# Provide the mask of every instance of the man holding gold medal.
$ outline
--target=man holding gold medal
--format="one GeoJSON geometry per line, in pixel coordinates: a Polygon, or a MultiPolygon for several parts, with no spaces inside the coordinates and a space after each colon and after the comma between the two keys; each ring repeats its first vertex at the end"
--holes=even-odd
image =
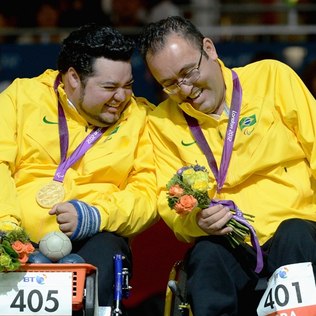
{"type": "Polygon", "coordinates": [[[135,97],[132,92],[133,77],[130,60],[134,50],[134,43],[112,28],[87,25],[72,32],[62,43],[56,70],[48,69],[38,77],[27,79],[16,79],[0,96],[0,181],[1,185],[0,200],[0,221],[25,228],[33,242],[38,243],[45,234],[60,230],[72,239],[73,252],[81,256],[86,262],[97,266],[99,279],[99,306],[113,305],[113,256],[117,253],[124,255],[128,267],[131,260],[128,239],[146,228],[156,220],[156,194],[153,152],[146,128],[147,112],[153,107],[146,99],[135,97]]]}

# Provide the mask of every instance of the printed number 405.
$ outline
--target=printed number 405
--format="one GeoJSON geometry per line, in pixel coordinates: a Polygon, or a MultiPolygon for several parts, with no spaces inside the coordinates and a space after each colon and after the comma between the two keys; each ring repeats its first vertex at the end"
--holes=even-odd
{"type": "MultiPolygon", "coordinates": [[[[289,291],[285,285],[281,284],[274,287],[276,288],[271,288],[266,298],[264,305],[264,307],[269,307],[274,310],[274,304],[275,304],[282,307],[286,306],[289,303],[290,299],[290,295],[289,291]]],[[[302,303],[302,298],[300,289],[299,282],[293,282],[291,285],[293,286],[295,291],[297,302],[298,303],[302,303]]]]}
{"type": "Polygon", "coordinates": [[[27,308],[32,312],[36,312],[40,311],[43,307],[45,302],[44,310],[48,312],[54,312],[58,309],[59,305],[58,300],[53,296],[58,294],[58,290],[49,290],[47,294],[46,300],[44,302],[43,297],[40,291],[36,290],[32,290],[27,294],[25,296],[25,291],[22,289],[17,292],[17,294],[9,307],[19,309],[20,312],[23,312],[27,308]]]}

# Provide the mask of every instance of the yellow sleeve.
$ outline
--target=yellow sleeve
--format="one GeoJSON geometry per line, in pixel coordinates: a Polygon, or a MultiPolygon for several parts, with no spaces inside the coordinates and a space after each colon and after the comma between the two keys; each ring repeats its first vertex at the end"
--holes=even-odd
{"type": "Polygon", "coordinates": [[[315,140],[316,136],[316,101],[299,76],[295,73],[288,66],[284,66],[286,71],[280,72],[278,79],[278,83],[276,87],[277,95],[276,105],[279,109],[283,116],[285,124],[290,128],[297,137],[298,142],[300,143],[305,154],[310,164],[314,178],[316,179],[316,144],[315,140]]]}
{"type": "Polygon", "coordinates": [[[15,169],[15,162],[17,150],[16,129],[17,124],[16,119],[16,113],[13,94],[14,88],[14,83],[9,88],[0,94],[0,133],[1,137],[0,146],[0,182],[1,186],[0,195],[0,221],[10,221],[16,224],[20,224],[21,216],[18,205],[16,187],[13,177],[13,173],[15,169]]]}
{"type": "MultiPolygon", "coordinates": [[[[99,209],[102,217],[101,221],[102,229],[115,232],[126,237],[132,237],[141,232],[157,221],[159,218],[157,210],[157,194],[156,177],[152,144],[149,138],[146,113],[142,108],[140,112],[136,109],[132,109],[133,118],[129,120],[134,123],[128,127],[126,132],[129,137],[139,137],[132,154],[132,162],[130,166],[130,171],[121,187],[116,189],[116,191],[109,194],[105,194],[103,199],[101,198],[95,202],[95,206],[99,209]],[[133,134],[130,128],[135,129],[139,129],[137,135],[133,134]]],[[[114,168],[120,164],[129,163],[126,159],[122,161],[118,158],[118,162],[113,162],[114,168]]]]}
{"type": "MultiPolygon", "coordinates": [[[[170,209],[167,202],[167,192],[166,185],[177,170],[186,165],[188,163],[180,159],[179,150],[171,140],[172,138],[176,137],[180,138],[180,135],[185,132],[182,127],[173,123],[164,113],[155,111],[155,114],[149,115],[149,128],[151,140],[154,145],[154,154],[156,165],[158,193],[158,210],[159,214],[166,223],[173,231],[178,240],[191,243],[196,237],[207,235],[198,227],[196,220],[196,210],[184,216],[178,215],[175,211],[170,209]]],[[[176,106],[174,103],[169,106],[176,106]]],[[[192,158],[192,163],[194,163],[194,158],[192,158]]],[[[178,119],[174,117],[173,119],[178,119]]]]}

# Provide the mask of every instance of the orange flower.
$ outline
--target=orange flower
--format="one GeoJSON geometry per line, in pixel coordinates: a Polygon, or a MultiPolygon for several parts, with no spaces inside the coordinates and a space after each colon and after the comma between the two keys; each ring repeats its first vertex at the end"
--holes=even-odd
{"type": "Polygon", "coordinates": [[[19,240],[16,240],[16,241],[12,243],[12,247],[16,252],[16,253],[20,254],[20,253],[24,252],[24,243],[19,240]]]}
{"type": "Polygon", "coordinates": [[[24,253],[23,254],[19,256],[19,259],[20,263],[26,263],[27,262],[29,257],[28,254],[24,253]]]}
{"type": "Polygon", "coordinates": [[[29,243],[24,244],[24,250],[26,254],[30,254],[30,253],[34,252],[35,249],[34,248],[32,244],[33,243],[27,242],[29,243]]]}
{"type": "Polygon", "coordinates": [[[11,244],[13,249],[19,256],[19,261],[22,263],[26,263],[28,260],[29,254],[33,252],[35,250],[33,246],[30,242],[24,244],[24,243],[18,240],[11,244]]]}
{"type": "Polygon", "coordinates": [[[177,214],[178,213],[180,215],[185,215],[191,212],[198,204],[198,202],[194,196],[190,195],[183,195],[175,205],[174,208],[177,214]]]}
{"type": "Polygon", "coordinates": [[[183,188],[181,188],[179,184],[174,184],[176,185],[171,186],[169,190],[169,195],[173,197],[180,197],[182,196],[184,192],[183,188]]]}

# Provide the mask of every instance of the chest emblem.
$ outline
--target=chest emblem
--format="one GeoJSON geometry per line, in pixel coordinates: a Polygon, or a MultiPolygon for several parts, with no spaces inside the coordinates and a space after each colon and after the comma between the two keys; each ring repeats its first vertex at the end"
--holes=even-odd
{"type": "Polygon", "coordinates": [[[254,113],[253,115],[246,117],[241,118],[239,122],[239,127],[241,131],[242,131],[244,135],[249,135],[253,132],[254,128],[254,125],[257,123],[256,116],[254,113]]]}

